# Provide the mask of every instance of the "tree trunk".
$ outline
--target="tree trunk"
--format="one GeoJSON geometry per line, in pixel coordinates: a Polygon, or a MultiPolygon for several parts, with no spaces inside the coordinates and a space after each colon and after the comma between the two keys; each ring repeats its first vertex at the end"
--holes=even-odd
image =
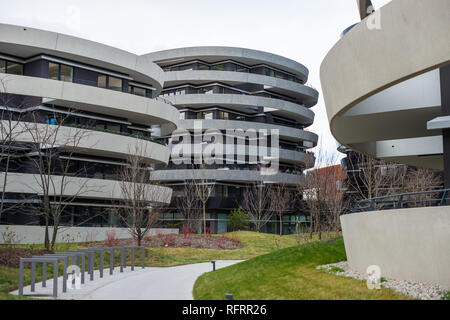
{"type": "Polygon", "coordinates": [[[58,225],[55,225],[54,223],[53,230],[51,245],[51,249],[54,250],[55,248],[56,241],[57,239],[58,225]]]}
{"type": "Polygon", "coordinates": [[[203,202],[203,232],[206,237],[206,204],[207,203],[203,202]]]}
{"type": "Polygon", "coordinates": [[[280,217],[280,236],[282,236],[282,215],[278,216],[280,217]]]}

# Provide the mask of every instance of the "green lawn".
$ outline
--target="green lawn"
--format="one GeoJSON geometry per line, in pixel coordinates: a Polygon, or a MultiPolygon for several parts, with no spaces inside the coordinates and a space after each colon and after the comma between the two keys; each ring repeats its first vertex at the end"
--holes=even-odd
{"type": "MultiPolygon", "coordinates": [[[[232,250],[198,249],[192,248],[146,248],[146,265],[164,267],[203,262],[214,260],[249,260],[244,263],[203,275],[195,284],[194,295],[197,299],[223,299],[226,293],[233,293],[237,299],[404,299],[405,297],[388,290],[374,291],[367,290],[365,282],[339,277],[315,270],[315,266],[345,260],[345,252],[342,239],[336,242],[323,243],[317,244],[317,234],[311,239],[290,235],[281,237],[276,235],[242,231],[226,234],[227,237],[234,237],[244,244],[243,248],[232,250]],[[305,244],[313,241],[313,244],[305,244]]],[[[0,266],[0,299],[17,299],[17,297],[7,293],[18,288],[18,269],[0,266]]],[[[63,251],[81,248],[79,244],[58,244],[56,251],[63,251]]],[[[30,271],[26,269],[24,282],[27,286],[30,282],[30,271]]],[[[136,253],[136,265],[141,265],[141,257],[139,249],[136,253]]],[[[37,281],[41,280],[41,266],[37,265],[37,281]]],[[[105,253],[105,269],[109,267],[109,255],[105,253]]],[[[52,268],[48,268],[47,278],[52,278],[52,268]]],[[[119,266],[119,256],[117,252],[115,266],[119,266]]],[[[98,256],[95,262],[96,269],[99,265],[98,256]]],[[[39,245],[33,249],[43,248],[39,245]]],[[[126,263],[130,263],[129,255],[126,263]]],[[[59,272],[62,273],[62,265],[59,272]]]]}
{"type": "MultiPolygon", "coordinates": [[[[154,255],[150,263],[154,266],[172,266],[190,263],[202,262],[214,260],[245,260],[276,251],[281,249],[304,244],[308,242],[317,241],[317,235],[313,235],[313,239],[299,237],[296,235],[287,235],[281,237],[277,235],[252,232],[248,231],[240,231],[232,233],[228,233],[224,235],[231,238],[234,236],[245,246],[239,249],[231,250],[202,249],[188,248],[157,248],[151,249],[151,255],[154,255]]],[[[336,234],[330,234],[330,236],[339,236],[336,234]]]]}
{"type": "Polygon", "coordinates": [[[233,293],[235,300],[295,300],[330,299],[336,300],[349,299],[362,299],[366,300],[379,299],[391,300],[396,299],[408,299],[408,297],[387,289],[377,290],[368,290],[365,281],[336,276],[314,268],[318,265],[322,265],[346,260],[344,245],[342,239],[332,242],[320,242],[291,247],[257,257],[239,264],[202,275],[196,282],[194,288],[194,298],[201,300],[223,300],[226,293],[233,293]]]}
{"type": "MultiPolygon", "coordinates": [[[[147,248],[146,253],[146,266],[165,267],[204,262],[214,260],[244,260],[268,253],[273,252],[277,250],[277,244],[280,249],[294,246],[299,244],[317,240],[317,236],[313,235],[313,240],[307,239],[301,239],[294,235],[290,235],[281,237],[273,234],[265,234],[243,231],[225,234],[225,236],[232,238],[233,236],[245,245],[242,249],[230,250],[200,249],[190,248],[147,248]]],[[[9,268],[4,266],[0,266],[0,300],[9,299],[17,299],[18,297],[9,294],[9,292],[17,289],[19,273],[17,268],[9,268]]],[[[56,245],[55,251],[62,251],[75,250],[81,248],[81,243],[61,243],[56,245]]],[[[30,270],[26,268],[25,270],[24,285],[30,285],[30,270]]],[[[44,249],[43,245],[39,244],[31,246],[18,246],[23,248],[44,249]]],[[[42,267],[37,264],[37,281],[41,280],[42,267]]],[[[136,265],[140,265],[142,262],[139,249],[136,253],[136,265]]],[[[109,256],[106,252],[104,264],[105,269],[109,267],[109,256]]],[[[119,254],[116,252],[115,266],[119,266],[119,254]]],[[[50,280],[52,276],[52,268],[48,268],[47,276],[50,280]]],[[[95,268],[99,268],[99,258],[96,254],[95,268]]],[[[130,257],[128,253],[127,263],[130,263],[130,257]]],[[[60,267],[60,273],[62,273],[62,264],[60,267]]]]}

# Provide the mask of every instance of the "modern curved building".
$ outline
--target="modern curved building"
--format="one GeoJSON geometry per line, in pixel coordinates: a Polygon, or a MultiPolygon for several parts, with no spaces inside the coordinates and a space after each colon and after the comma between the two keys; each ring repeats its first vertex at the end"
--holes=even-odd
{"type": "MultiPolygon", "coordinates": [[[[296,185],[303,170],[313,165],[315,156],[307,150],[317,145],[318,136],[306,129],[314,122],[314,113],[309,109],[317,103],[318,92],[306,84],[308,77],[308,69],[299,63],[290,59],[261,51],[230,47],[189,47],[152,53],[145,56],[164,69],[165,84],[161,96],[176,106],[180,112],[180,129],[192,134],[192,139],[182,141],[192,153],[188,160],[195,154],[203,152],[202,144],[207,145],[204,139],[195,140],[197,136],[211,130],[221,133],[224,138],[223,142],[222,163],[205,164],[193,170],[193,162],[180,164],[174,162],[174,151],[169,167],[155,172],[153,178],[175,188],[175,192],[183,187],[184,181],[204,177],[214,182],[214,189],[207,208],[208,227],[217,232],[227,231],[226,219],[229,211],[240,206],[244,189],[248,184],[262,179],[259,169],[264,161],[252,159],[247,153],[253,140],[258,140],[258,147],[262,146],[263,135],[240,137],[234,130],[266,132],[266,140],[272,141],[271,130],[277,130],[279,143],[277,147],[269,141],[266,157],[261,158],[276,160],[278,164],[277,173],[263,177],[264,182],[296,185]],[[244,139],[245,148],[240,151],[237,147],[239,139],[244,139]],[[271,149],[277,149],[274,154],[271,149]]],[[[182,217],[174,209],[166,219],[172,223],[179,221],[182,217]]],[[[276,222],[268,225],[267,232],[276,232],[276,222]]],[[[295,220],[295,216],[286,215],[286,225],[295,220]]],[[[175,151],[175,143],[171,146],[175,151]]]]}
{"type": "MultiPolygon", "coordinates": [[[[71,163],[65,182],[61,181],[64,172],[52,171],[53,195],[60,195],[71,199],[66,208],[67,214],[63,222],[74,226],[85,220],[84,226],[116,226],[120,223],[115,215],[113,202],[125,197],[119,185],[118,170],[126,164],[127,157],[136,150],[132,147],[139,144],[144,151],[140,154],[151,163],[165,165],[169,162],[170,148],[162,142],[161,135],[167,135],[177,128],[180,114],[175,107],[157,98],[164,85],[164,71],[146,56],[140,56],[108,46],[74,37],[30,28],[0,24],[0,87],[2,118],[2,148],[13,148],[14,152],[9,163],[7,179],[3,192],[5,205],[13,206],[21,202],[40,203],[42,194],[38,170],[34,164],[40,152],[45,153],[50,143],[36,139],[28,128],[32,121],[43,133],[58,125],[59,129],[53,147],[61,149],[58,161],[66,157],[71,163]],[[77,135],[84,135],[80,142],[72,146],[70,155],[64,154],[70,140],[77,135]],[[10,119],[15,131],[9,143],[6,134],[10,119]]],[[[13,210],[1,215],[1,224],[28,225],[38,225],[44,223],[39,217],[27,215],[13,210]]],[[[172,195],[170,187],[152,186],[155,192],[149,192],[148,203],[169,203],[172,195]]],[[[2,156],[2,177],[4,182],[6,157],[2,156]]]]}
{"type": "Polygon", "coordinates": [[[448,78],[450,55],[449,31],[450,3],[444,0],[420,1],[394,0],[373,15],[351,28],[339,42],[328,53],[321,66],[321,78],[324,96],[332,133],[341,144],[347,147],[378,158],[411,165],[444,170],[444,133],[448,123],[448,78]],[[379,19],[380,28],[369,29],[370,19],[379,19]],[[403,21],[400,16],[409,17],[403,21]]]}
{"type": "MultiPolygon", "coordinates": [[[[364,14],[369,9],[370,1],[358,0],[362,21],[347,29],[342,37],[328,53],[321,65],[321,79],[324,98],[332,133],[343,146],[376,158],[414,166],[444,170],[446,188],[450,188],[450,2],[446,0],[393,0],[375,12],[364,14]]],[[[450,249],[450,207],[434,207],[351,214],[341,218],[347,254],[351,266],[363,272],[370,265],[379,265],[384,275],[395,278],[443,284],[446,288],[450,287],[450,249]]]]}

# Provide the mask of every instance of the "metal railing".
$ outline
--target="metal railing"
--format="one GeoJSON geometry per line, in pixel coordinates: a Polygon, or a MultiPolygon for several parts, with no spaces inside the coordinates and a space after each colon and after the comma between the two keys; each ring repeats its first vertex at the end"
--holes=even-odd
{"type": "Polygon", "coordinates": [[[109,273],[112,277],[115,264],[114,251],[120,251],[120,273],[123,273],[127,265],[127,252],[131,249],[131,271],[135,270],[135,250],[142,249],[142,269],[145,268],[145,246],[121,246],[119,247],[107,247],[97,248],[79,249],[75,251],[59,252],[51,254],[46,254],[42,256],[33,256],[30,258],[20,258],[19,275],[19,283],[18,296],[24,296],[24,275],[25,263],[31,263],[31,293],[34,293],[36,289],[36,264],[42,264],[42,288],[46,288],[47,284],[47,264],[53,264],[53,288],[52,295],[55,299],[58,294],[59,261],[63,261],[62,292],[66,294],[69,281],[70,270],[76,271],[70,268],[75,266],[79,269],[81,261],[80,284],[85,284],[86,261],[85,256],[87,255],[88,266],[87,271],[90,281],[94,281],[94,263],[97,252],[99,255],[99,277],[103,278],[105,251],[109,253],[109,273]],[[72,265],[69,265],[69,259],[71,259],[72,265]]]}
{"type": "Polygon", "coordinates": [[[445,206],[450,204],[450,189],[444,189],[440,190],[434,190],[390,195],[361,200],[356,202],[354,207],[352,213],[380,210],[400,209],[409,208],[424,207],[445,206]]]}

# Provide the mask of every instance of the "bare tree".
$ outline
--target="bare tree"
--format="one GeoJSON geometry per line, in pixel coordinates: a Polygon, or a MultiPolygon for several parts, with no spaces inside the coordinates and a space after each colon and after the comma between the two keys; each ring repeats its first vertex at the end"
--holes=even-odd
{"type": "Polygon", "coordinates": [[[255,231],[259,232],[270,220],[274,213],[274,209],[271,203],[270,192],[271,194],[272,185],[265,183],[261,180],[253,183],[247,186],[244,192],[243,197],[243,201],[242,206],[246,213],[248,214],[250,222],[255,226],[255,231]]]}
{"type": "Polygon", "coordinates": [[[119,173],[120,183],[120,188],[123,199],[120,201],[122,205],[120,217],[139,246],[140,246],[145,235],[158,220],[159,216],[158,212],[164,204],[168,202],[168,189],[151,182],[151,162],[147,155],[146,143],[138,139],[136,143],[131,149],[127,158],[127,165],[122,167],[119,173]]]}
{"type": "Polygon", "coordinates": [[[286,213],[292,201],[292,191],[287,185],[283,184],[275,184],[270,190],[269,196],[271,201],[271,207],[274,213],[279,217],[280,222],[280,237],[283,231],[282,228],[282,222],[283,224],[282,218],[286,213]]]}
{"type": "Polygon", "coordinates": [[[61,218],[70,204],[77,198],[96,189],[88,186],[88,179],[80,179],[76,177],[86,175],[86,168],[74,169],[74,153],[78,151],[83,141],[87,140],[90,133],[85,130],[81,130],[65,126],[65,122],[70,113],[64,116],[55,112],[51,123],[47,121],[36,112],[31,112],[29,121],[22,122],[24,139],[30,141],[31,152],[29,154],[29,160],[33,163],[37,173],[34,177],[37,187],[34,192],[42,198],[41,210],[32,210],[33,214],[42,216],[45,222],[44,244],[46,249],[54,249],[58,232],[63,226],[60,225],[61,218]],[[50,223],[53,228],[51,239],[49,231],[50,223]]]}
{"type": "Polygon", "coordinates": [[[193,170],[194,183],[196,195],[202,204],[203,222],[203,232],[206,236],[207,233],[206,220],[206,204],[210,197],[215,184],[215,181],[211,179],[207,179],[206,172],[203,165],[197,170],[193,170]]]}
{"type": "Polygon", "coordinates": [[[407,167],[404,165],[396,164],[380,160],[355,152],[353,156],[349,157],[349,170],[353,173],[349,175],[348,184],[349,188],[355,191],[355,200],[365,199],[369,199],[382,196],[387,196],[401,192],[404,185],[407,171],[407,167]]]}
{"type": "Polygon", "coordinates": [[[191,232],[195,230],[195,233],[199,228],[201,219],[202,211],[200,208],[201,202],[197,196],[196,192],[195,183],[193,180],[185,180],[184,182],[183,189],[181,194],[175,198],[175,205],[178,210],[183,216],[185,225],[189,230],[191,232]]]}
{"type": "Polygon", "coordinates": [[[2,217],[2,214],[18,208],[22,204],[19,202],[14,205],[5,206],[7,187],[8,174],[10,170],[11,161],[17,153],[16,137],[22,133],[18,129],[18,124],[20,120],[20,113],[15,112],[16,108],[14,106],[12,96],[7,93],[6,83],[4,79],[0,79],[0,164],[2,173],[0,182],[2,187],[0,205],[0,222],[2,217]]]}
{"type": "Polygon", "coordinates": [[[298,193],[306,204],[310,214],[310,239],[315,231],[320,239],[322,238],[322,232],[326,230],[332,230],[337,231],[340,227],[340,215],[348,209],[348,203],[344,197],[346,188],[344,183],[345,179],[344,173],[339,165],[337,155],[328,155],[320,147],[316,153],[317,160],[314,166],[311,164],[312,169],[308,170],[297,186],[298,193]]]}
{"type": "MultiPolygon", "coordinates": [[[[430,169],[420,168],[414,167],[410,167],[408,171],[404,186],[404,192],[411,193],[425,191],[429,191],[438,190],[442,188],[443,184],[443,178],[440,173],[430,169]]],[[[432,200],[438,198],[439,194],[437,193],[429,193],[427,194],[409,195],[405,200],[411,201],[409,205],[413,207],[420,206],[429,206],[436,202],[432,200]]]]}

